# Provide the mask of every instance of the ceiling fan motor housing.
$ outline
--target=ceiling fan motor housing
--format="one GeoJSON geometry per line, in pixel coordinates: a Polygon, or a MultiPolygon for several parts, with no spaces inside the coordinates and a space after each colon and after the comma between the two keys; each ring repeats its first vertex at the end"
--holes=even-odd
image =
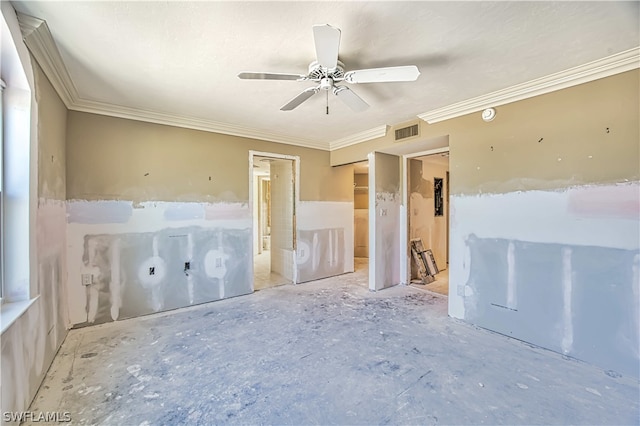
{"type": "Polygon", "coordinates": [[[321,66],[316,60],[309,65],[308,74],[308,79],[320,82],[324,78],[330,78],[335,81],[336,80],[342,80],[344,77],[344,65],[341,61],[337,61],[337,65],[336,68],[330,69],[326,69],[321,66]]]}

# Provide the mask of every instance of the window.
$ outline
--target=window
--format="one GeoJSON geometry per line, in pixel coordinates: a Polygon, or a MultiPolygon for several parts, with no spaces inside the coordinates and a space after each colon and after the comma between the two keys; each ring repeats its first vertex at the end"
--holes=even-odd
{"type": "Polygon", "coordinates": [[[2,129],[0,132],[0,305],[3,301],[4,285],[3,260],[3,255],[4,251],[3,247],[4,235],[3,228],[4,224],[3,215],[3,199],[4,195],[3,184],[3,170],[4,172],[3,161],[4,156],[3,153],[4,149],[3,148],[4,123],[3,116],[4,92],[6,85],[2,79],[0,79],[0,126],[2,129]]]}
{"type": "Polygon", "coordinates": [[[2,18],[0,22],[2,60],[0,64],[0,78],[4,83],[1,99],[2,137],[0,153],[0,193],[2,218],[0,224],[0,271],[3,308],[18,302],[28,302],[36,295],[37,287],[32,286],[30,248],[32,243],[30,223],[32,218],[31,199],[31,161],[32,91],[33,81],[27,77],[32,75],[31,64],[28,60],[29,54],[24,44],[15,12],[8,2],[1,2],[2,10],[2,18]]]}

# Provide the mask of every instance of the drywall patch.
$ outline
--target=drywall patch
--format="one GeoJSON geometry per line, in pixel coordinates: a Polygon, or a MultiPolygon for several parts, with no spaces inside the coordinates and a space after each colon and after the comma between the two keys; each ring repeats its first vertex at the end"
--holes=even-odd
{"type": "MultiPolygon", "coordinates": [[[[67,294],[70,324],[77,325],[107,322],[221,299],[251,292],[252,264],[250,245],[251,220],[247,204],[218,203],[144,202],[133,209],[127,222],[87,223],[69,222],[67,229],[68,251],[67,261],[68,265],[67,294]],[[207,262],[205,257],[209,252],[220,253],[207,262]],[[215,219],[206,220],[207,215],[215,219]],[[88,279],[83,286],[83,278],[88,279]]],[[[95,203],[98,207],[102,202],[72,201],[72,204],[95,203]]]]}
{"type": "Polygon", "coordinates": [[[370,214],[374,213],[374,220],[376,236],[375,241],[376,248],[375,251],[376,255],[373,261],[375,269],[375,291],[401,283],[400,282],[400,238],[398,226],[400,218],[400,198],[399,193],[376,192],[375,197],[375,207],[370,214]]]}
{"type": "Polygon", "coordinates": [[[535,243],[488,238],[482,239],[472,236],[468,240],[471,257],[470,279],[466,284],[472,290],[465,299],[465,320],[478,325],[603,367],[638,377],[639,368],[638,347],[639,343],[637,321],[632,316],[637,310],[638,299],[634,297],[633,265],[639,251],[608,248],[535,243]],[[513,257],[518,296],[517,308],[509,307],[509,247],[513,247],[513,257]]]}
{"type": "Polygon", "coordinates": [[[71,321],[78,326],[87,323],[102,323],[221,299],[251,292],[250,257],[251,229],[244,230],[216,228],[187,227],[167,229],[152,233],[138,233],[111,235],[89,235],[85,237],[83,261],[93,272],[93,283],[83,287],[77,277],[69,277],[73,282],[72,291],[86,293],[85,313],[82,318],[74,316],[71,321]],[[189,262],[190,269],[185,273],[185,261],[189,262]]]}
{"type": "Polygon", "coordinates": [[[168,206],[164,212],[164,219],[168,221],[177,221],[194,220],[203,219],[205,216],[205,206],[200,203],[184,203],[180,204],[173,204],[168,206]]]}
{"type": "Polygon", "coordinates": [[[133,211],[133,203],[130,201],[92,201],[72,200],[67,203],[67,219],[68,223],[90,224],[99,224],[124,223],[128,222],[132,215],[133,211]]]}
{"type": "Polygon", "coordinates": [[[625,187],[624,193],[629,195],[640,190],[640,182],[621,185],[588,186],[568,189],[564,191],[533,191],[467,196],[459,195],[451,196],[451,231],[457,230],[464,239],[473,232],[478,238],[491,237],[546,243],[555,243],[573,245],[586,245],[632,249],[638,249],[640,245],[640,222],[638,216],[630,215],[626,207],[626,202],[615,204],[619,210],[608,209],[606,214],[584,216],[581,211],[576,213],[575,194],[579,193],[582,200],[591,197],[596,200],[604,193],[612,193],[619,194],[620,187],[625,187]]]}
{"type": "Polygon", "coordinates": [[[302,282],[354,271],[354,265],[353,253],[354,247],[354,202],[328,202],[306,201],[299,203],[296,216],[297,240],[297,248],[296,253],[298,268],[298,281],[302,282]],[[326,275],[322,274],[318,268],[313,266],[315,262],[325,265],[324,271],[326,275]],[[316,278],[308,278],[312,276],[316,278]]]}
{"type": "Polygon", "coordinates": [[[345,272],[345,267],[344,263],[345,255],[344,228],[334,228],[333,229],[311,230],[300,230],[298,236],[297,260],[298,272],[298,281],[303,282],[315,280],[341,274],[345,272]]]}
{"type": "Polygon", "coordinates": [[[205,205],[205,219],[208,220],[251,220],[251,213],[246,203],[220,203],[218,204],[209,204],[205,205]]]}
{"type": "Polygon", "coordinates": [[[575,210],[574,194],[580,193],[583,200],[590,194],[596,199],[604,194],[631,194],[638,189],[638,183],[619,185],[588,186],[562,191],[534,191],[476,196],[453,196],[451,208],[451,249],[449,311],[450,315],[498,332],[578,358],[602,367],[638,377],[640,372],[637,282],[637,260],[640,256],[639,219],[630,214],[625,202],[614,204],[617,208],[575,210]]]}

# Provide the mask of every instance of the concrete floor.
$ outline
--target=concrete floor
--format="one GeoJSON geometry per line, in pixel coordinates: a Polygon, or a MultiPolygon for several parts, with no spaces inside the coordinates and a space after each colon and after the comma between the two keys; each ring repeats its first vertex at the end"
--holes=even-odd
{"type": "Polygon", "coordinates": [[[302,285],[271,288],[249,295],[172,312],[70,331],[32,405],[30,411],[70,411],[74,424],[132,425],[229,424],[639,424],[639,382],[628,378],[446,317],[447,298],[405,285],[374,293],[366,289],[366,267],[358,272],[302,285]]]}

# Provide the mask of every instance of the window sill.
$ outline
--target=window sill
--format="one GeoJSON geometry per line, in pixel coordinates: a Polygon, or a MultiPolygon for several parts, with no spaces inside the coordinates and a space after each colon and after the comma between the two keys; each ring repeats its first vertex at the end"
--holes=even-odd
{"type": "Polygon", "coordinates": [[[37,300],[39,296],[35,297],[35,298],[27,300],[15,302],[9,302],[3,303],[0,307],[0,334],[3,334],[22,314],[26,312],[31,305],[37,300]]]}

